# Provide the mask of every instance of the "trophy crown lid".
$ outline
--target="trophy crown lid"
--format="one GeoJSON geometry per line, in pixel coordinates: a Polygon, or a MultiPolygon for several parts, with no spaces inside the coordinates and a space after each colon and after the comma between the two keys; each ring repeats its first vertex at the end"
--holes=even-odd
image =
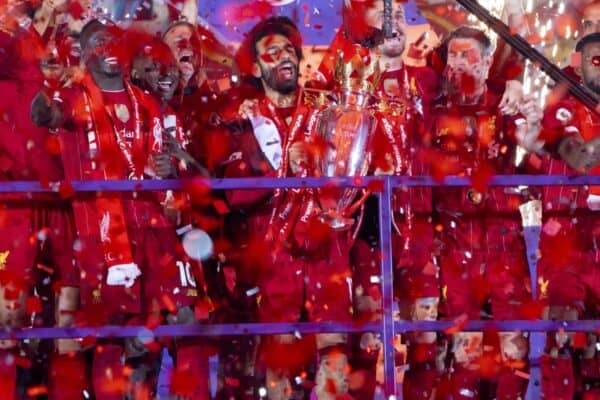
{"type": "Polygon", "coordinates": [[[379,61],[373,61],[369,56],[363,57],[357,52],[346,62],[343,53],[340,52],[336,61],[334,76],[336,81],[341,88],[365,92],[372,94],[380,84],[382,76],[382,72],[380,66],[379,61]]]}

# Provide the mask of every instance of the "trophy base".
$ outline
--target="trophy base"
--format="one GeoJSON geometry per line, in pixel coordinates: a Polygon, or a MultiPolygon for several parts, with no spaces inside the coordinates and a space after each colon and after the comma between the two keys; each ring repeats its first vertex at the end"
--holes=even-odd
{"type": "Polygon", "coordinates": [[[330,226],[333,230],[338,231],[342,231],[349,230],[353,225],[355,221],[353,218],[347,218],[343,216],[332,211],[327,212],[323,212],[319,218],[321,222],[322,222],[330,226]]]}

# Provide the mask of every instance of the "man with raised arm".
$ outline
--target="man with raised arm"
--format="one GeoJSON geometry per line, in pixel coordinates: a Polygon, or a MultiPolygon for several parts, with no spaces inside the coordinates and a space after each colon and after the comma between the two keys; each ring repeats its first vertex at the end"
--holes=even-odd
{"type": "MultiPolygon", "coordinates": [[[[80,248],[78,260],[83,274],[81,289],[82,314],[88,324],[142,323],[144,318],[160,323],[161,311],[166,310],[183,324],[194,315],[189,306],[193,305],[200,289],[196,279],[199,273],[182,252],[173,227],[164,216],[158,193],[136,193],[120,194],[104,193],[98,196],[81,195],[73,198],[80,248]]],[[[36,124],[60,128],[61,149],[68,179],[91,180],[138,179],[172,176],[176,164],[162,152],[163,129],[159,105],[152,97],[130,83],[123,69],[123,52],[118,51],[117,43],[122,31],[107,21],[92,20],[82,30],[80,38],[86,72],[77,86],[49,96],[42,90],[32,103],[32,118],[36,124]]],[[[109,384],[110,380],[124,381],[123,342],[108,341],[96,348],[92,370],[94,389],[97,399],[121,399],[125,386],[109,384]]],[[[206,382],[206,371],[193,345],[178,349],[179,368],[185,373],[190,373],[206,382]]],[[[143,343],[136,339],[126,342],[127,357],[143,357],[150,343],[143,343]]],[[[198,385],[193,392],[184,394],[200,399],[208,398],[207,386],[198,385]]]]}
{"type": "MultiPolygon", "coordinates": [[[[600,201],[600,191],[597,186],[545,186],[542,193],[543,221],[540,243],[540,258],[538,262],[540,293],[541,299],[546,307],[545,317],[549,319],[567,320],[576,319],[595,319],[598,315],[598,299],[600,295],[598,236],[600,201]]],[[[539,139],[545,143],[541,159],[540,172],[546,174],[561,174],[570,175],[580,173],[598,174],[599,170],[600,118],[596,111],[589,109],[571,96],[567,96],[545,107],[543,123],[543,129],[539,139]]],[[[581,394],[585,399],[599,396],[600,378],[598,367],[597,336],[593,333],[556,333],[548,336],[547,353],[542,365],[542,388],[545,398],[552,399],[570,398],[581,394]]],[[[600,33],[594,32],[581,38],[576,47],[581,62],[575,71],[581,78],[583,85],[600,101],[600,33]]]]}
{"type": "MultiPolygon", "coordinates": [[[[436,216],[436,235],[442,247],[439,256],[441,272],[442,295],[441,302],[448,318],[480,319],[490,312],[496,320],[520,319],[530,299],[528,288],[529,278],[519,210],[522,198],[520,191],[505,187],[487,188],[488,179],[494,174],[513,174],[518,172],[515,159],[517,145],[531,145],[521,139],[538,133],[542,110],[537,110],[534,99],[528,99],[519,106],[522,117],[512,117],[505,115],[506,110],[499,107],[500,96],[487,89],[486,81],[492,61],[490,39],[481,31],[473,28],[463,27],[451,33],[445,41],[442,54],[446,54],[442,96],[436,100],[432,133],[433,149],[431,163],[432,176],[439,178],[449,175],[464,175],[471,178],[473,187],[459,188],[445,187],[433,188],[433,199],[436,216]]],[[[458,332],[453,334],[453,363],[449,371],[449,382],[437,391],[447,392],[456,398],[478,398],[482,379],[497,381],[496,398],[515,399],[524,396],[527,381],[522,378],[522,370],[526,367],[527,341],[520,333],[500,332],[498,353],[488,353],[483,332],[458,332]],[[497,375],[491,376],[489,370],[481,368],[482,360],[497,354],[497,375]]]]}

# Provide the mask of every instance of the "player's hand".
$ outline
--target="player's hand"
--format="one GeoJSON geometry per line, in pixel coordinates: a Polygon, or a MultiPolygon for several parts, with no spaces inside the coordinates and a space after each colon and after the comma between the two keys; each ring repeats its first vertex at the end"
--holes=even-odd
{"type": "Polygon", "coordinates": [[[295,142],[290,146],[289,151],[289,163],[291,171],[295,174],[299,172],[303,166],[307,165],[309,161],[309,155],[307,147],[305,143],[301,142],[295,142]]]}
{"type": "Polygon", "coordinates": [[[54,127],[58,126],[60,120],[62,115],[50,98],[43,90],[40,90],[33,99],[30,108],[30,116],[33,123],[38,126],[54,127]]]}
{"type": "Polygon", "coordinates": [[[520,81],[514,80],[510,80],[506,82],[506,87],[503,96],[499,105],[502,114],[507,115],[515,115],[519,110],[519,105],[521,104],[524,94],[523,87],[520,81]]]}
{"type": "Polygon", "coordinates": [[[246,99],[240,106],[238,110],[239,116],[245,119],[249,119],[254,117],[260,114],[258,107],[258,99],[246,99]]]}
{"type": "Polygon", "coordinates": [[[543,111],[539,102],[536,98],[530,95],[523,96],[519,106],[519,112],[525,117],[527,122],[530,127],[535,126],[540,124],[543,117],[543,111]]]}
{"type": "Polygon", "coordinates": [[[179,160],[186,159],[187,154],[178,141],[173,136],[169,134],[165,134],[163,137],[163,148],[164,152],[168,154],[172,157],[176,158],[179,160]]]}
{"type": "Polygon", "coordinates": [[[161,152],[150,155],[149,163],[152,170],[158,178],[167,178],[175,175],[175,167],[170,153],[165,152],[161,152]]]}

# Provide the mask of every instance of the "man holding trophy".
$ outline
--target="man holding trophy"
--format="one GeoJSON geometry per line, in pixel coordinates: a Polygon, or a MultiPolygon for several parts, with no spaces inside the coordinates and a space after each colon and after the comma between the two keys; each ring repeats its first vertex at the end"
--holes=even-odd
{"type": "MultiPolygon", "coordinates": [[[[233,210],[242,210],[246,216],[238,242],[245,252],[243,267],[258,270],[245,272],[254,274],[258,284],[260,298],[259,317],[262,322],[351,320],[350,283],[351,285],[346,234],[336,232],[327,224],[312,217],[312,192],[292,189],[285,192],[281,190],[232,190],[227,193],[227,198],[233,210]]],[[[317,109],[305,106],[306,95],[298,88],[298,66],[302,56],[300,35],[295,25],[287,17],[272,17],[257,24],[248,34],[238,53],[238,58],[246,60],[245,73],[255,87],[240,109],[244,120],[229,123],[233,150],[230,158],[224,165],[225,177],[272,176],[306,176],[314,170],[309,142],[304,140],[305,133],[315,130],[317,109]]],[[[293,372],[299,373],[307,362],[312,360],[314,341],[289,335],[280,335],[263,341],[263,358],[266,364],[267,394],[270,399],[290,398],[292,390],[289,378],[293,372]]],[[[319,399],[334,399],[347,393],[347,359],[345,346],[346,338],[341,334],[319,334],[315,340],[320,360],[315,391],[319,399]]]]}

